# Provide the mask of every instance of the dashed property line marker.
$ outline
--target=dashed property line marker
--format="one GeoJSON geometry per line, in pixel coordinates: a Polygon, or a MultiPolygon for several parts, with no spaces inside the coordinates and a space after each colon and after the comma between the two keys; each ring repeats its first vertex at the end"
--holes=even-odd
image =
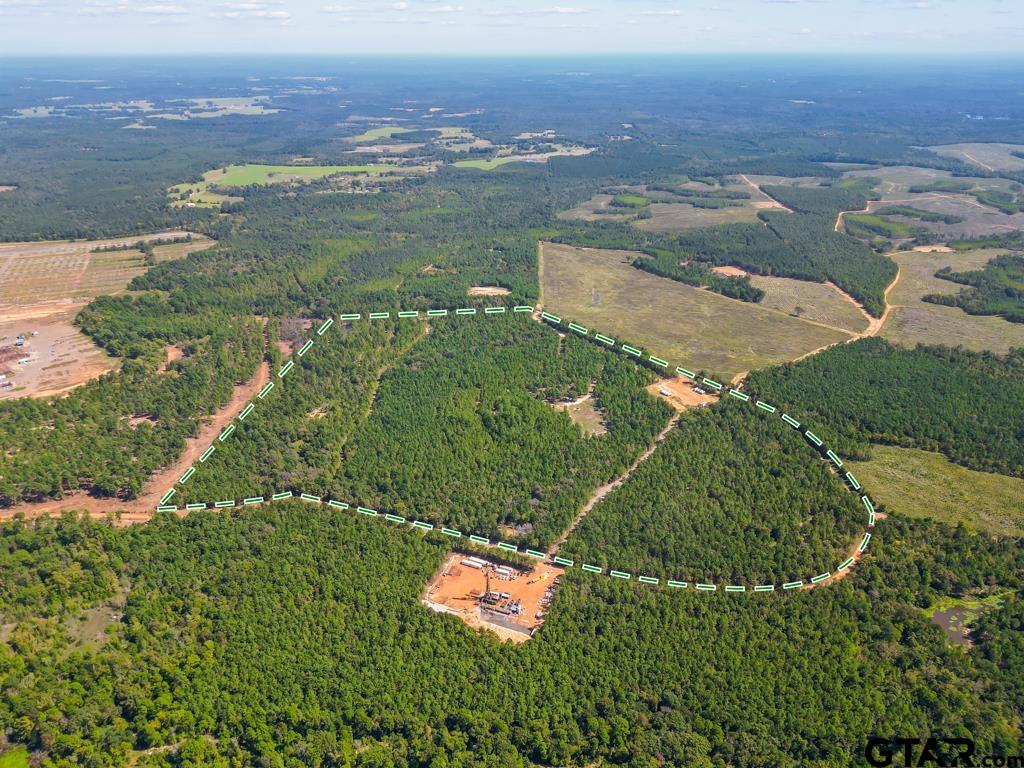
{"type": "MultiPolygon", "coordinates": [[[[492,543],[489,538],[470,533],[466,535],[471,542],[538,559],[547,559],[545,553],[504,542],[492,543]]],[[[406,518],[389,513],[379,513],[371,508],[356,506],[357,513],[371,517],[379,517],[396,524],[407,524],[426,533],[436,530],[434,523],[416,520],[407,523],[406,518]]],[[[860,499],[868,513],[868,527],[874,527],[876,520],[875,509],[868,496],[861,493],[860,499]]],[[[167,504],[177,491],[171,487],[156,508],[160,512],[177,511],[179,507],[167,504]]],[[[818,436],[804,428],[801,434],[819,450],[825,445],[818,436]]],[[[841,458],[831,450],[825,450],[824,455],[837,469],[844,467],[841,458]]],[[[743,402],[751,402],[751,396],[730,386],[728,395],[743,402]]],[[[589,336],[589,329],[576,323],[565,322],[568,329],[582,336],[589,336]]],[[[827,571],[808,579],[812,586],[830,580],[834,575],[827,571]]],[[[594,339],[614,349],[617,342],[612,338],[594,331],[594,339]]],[[[550,562],[566,567],[575,567],[575,560],[553,555],[550,562]]],[[[631,580],[633,575],[625,571],[609,569],[606,575],[623,580],[631,580]]],[[[463,531],[440,526],[440,534],[454,538],[463,538],[463,531]]],[[[639,359],[643,353],[639,348],[623,343],[620,350],[639,359]]],[[[843,475],[854,491],[861,492],[860,482],[847,470],[843,475]]],[[[857,563],[856,555],[837,565],[836,572],[844,572],[857,563]]],[[[744,585],[722,585],[723,591],[730,593],[745,593],[749,589],[744,585]]],[[[579,566],[583,572],[605,574],[603,567],[585,563],[579,566]]],[[[242,499],[242,506],[262,504],[267,501],[263,495],[242,499]]],[[[661,585],[658,577],[639,575],[635,579],[642,584],[661,585]]],[[[718,590],[718,584],[696,583],[693,587],[698,591],[713,592],[718,590]]],[[[775,592],[775,584],[762,584],[751,587],[754,593],[775,592]]],[[[289,360],[278,370],[278,377],[283,378],[294,368],[295,360],[289,360]]],[[[325,503],[320,496],[301,492],[298,498],[306,502],[325,503]]],[[[273,493],[269,501],[281,501],[293,498],[293,491],[273,493]]],[[[777,413],[777,407],[756,399],[756,408],[769,413],[777,413]]],[[[563,325],[562,318],[547,312],[541,312],[541,318],[551,323],[563,325]]],[[[675,367],[676,374],[697,381],[697,374],[689,369],[675,367]]],[[[470,316],[478,314],[475,307],[454,309],[455,316],[470,316]]],[[[690,582],[669,579],[665,581],[670,588],[687,589],[690,582]]],[[[427,309],[427,317],[444,317],[449,315],[449,309],[427,309]]],[[[783,590],[800,589],[806,581],[796,580],[781,584],[783,590]]],[[[780,417],[794,429],[801,430],[801,423],[783,412],[780,417]]],[[[263,400],[274,387],[274,381],[265,383],[256,398],[263,400]]],[[[220,435],[217,441],[222,442],[232,435],[236,428],[235,424],[229,424],[220,435]]],[[[505,314],[506,306],[483,307],[483,314],[505,314]]],[[[701,383],[720,392],[724,385],[704,376],[701,383]]],[[[250,401],[239,414],[238,420],[243,422],[256,406],[250,401]]],[[[335,322],[330,316],[315,332],[321,337],[335,322]]],[[[302,358],[313,346],[315,340],[309,338],[295,356],[302,358]]],[[[186,503],[185,511],[205,510],[210,506],[206,503],[186,503]]],[[[866,531],[858,547],[858,554],[865,552],[872,534],[866,531]]],[[[192,465],[180,476],[179,485],[187,482],[197,470],[192,465]]],[[[328,506],[345,510],[349,509],[349,503],[336,500],[326,500],[328,506]]],[[[346,313],[338,316],[343,321],[362,320],[362,313],[346,313]]],[[[397,311],[397,318],[419,318],[420,311],[397,311]]],[[[670,367],[666,360],[649,355],[647,361],[663,368],[670,367]]],[[[535,307],[516,304],[512,313],[533,313],[535,307]]],[[[370,312],[367,319],[390,319],[391,312],[370,312]]],[[[235,499],[215,502],[214,508],[237,507],[235,499]]],[[[210,445],[198,459],[203,464],[215,451],[215,445],[210,445]]]]}

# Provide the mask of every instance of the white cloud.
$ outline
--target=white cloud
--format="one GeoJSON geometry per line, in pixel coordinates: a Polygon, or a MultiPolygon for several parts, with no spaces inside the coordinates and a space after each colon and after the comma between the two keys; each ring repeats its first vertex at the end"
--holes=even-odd
{"type": "Polygon", "coordinates": [[[561,6],[551,6],[546,8],[505,11],[489,11],[486,15],[493,16],[522,16],[565,15],[585,14],[590,12],[587,9],[579,7],[561,6]]]}
{"type": "Polygon", "coordinates": [[[288,11],[271,9],[267,4],[256,2],[228,2],[218,5],[217,9],[207,14],[208,18],[215,19],[258,20],[276,21],[282,23],[290,23],[291,15],[288,11]]]}
{"type": "Polygon", "coordinates": [[[338,5],[328,5],[321,8],[321,12],[332,14],[342,14],[351,12],[355,10],[352,6],[338,5]]]}
{"type": "Polygon", "coordinates": [[[428,9],[428,13],[460,13],[464,11],[464,6],[453,6],[455,5],[446,5],[433,7],[428,9]]]}
{"type": "Polygon", "coordinates": [[[138,13],[150,14],[179,15],[188,14],[189,10],[185,7],[180,5],[166,4],[155,4],[138,8],[138,13]]]}
{"type": "Polygon", "coordinates": [[[642,15],[649,16],[682,16],[682,11],[678,9],[667,9],[665,10],[646,10],[641,12],[642,15]]]}

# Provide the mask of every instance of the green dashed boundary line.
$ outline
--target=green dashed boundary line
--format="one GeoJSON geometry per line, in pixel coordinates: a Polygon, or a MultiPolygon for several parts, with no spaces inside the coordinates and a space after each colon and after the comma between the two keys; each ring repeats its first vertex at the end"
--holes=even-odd
{"type": "MultiPolygon", "coordinates": [[[[859,496],[869,518],[855,554],[836,566],[835,573],[828,571],[803,579],[774,584],[747,585],[691,582],[646,575],[636,575],[636,583],[654,586],[665,584],[672,589],[693,589],[700,592],[722,591],[729,594],[764,593],[800,589],[829,581],[837,574],[841,575],[854,566],[870,542],[876,521],[875,507],[850,471],[840,472],[843,462],[839,456],[825,446],[824,441],[786,413],[779,414],[779,409],[732,387],[727,387],[686,368],[674,367],[675,374],[702,384],[747,404],[763,414],[779,415],[783,421],[801,434],[823,459],[833,465],[839,478],[859,496]]],[[[185,504],[185,512],[209,509],[257,505],[295,499],[344,510],[354,509],[358,514],[417,529],[425,535],[434,534],[455,538],[466,537],[475,544],[523,555],[566,568],[578,568],[584,572],[632,582],[634,573],[586,563],[577,564],[573,560],[504,542],[492,542],[490,538],[423,521],[413,520],[343,501],[323,498],[317,495],[289,490],[275,493],[268,498],[262,495],[207,503],[200,502],[185,504]]],[[[571,322],[547,312],[540,312],[541,320],[553,326],[563,326],[578,335],[594,339],[611,349],[663,369],[670,369],[670,363],[625,343],[619,344],[612,338],[571,322]]],[[[478,316],[477,308],[457,308],[452,312],[446,308],[397,312],[397,319],[410,319],[423,317],[478,316]]],[[[279,368],[277,379],[284,379],[293,368],[297,359],[305,356],[314,347],[316,338],[306,340],[296,354],[279,368]]],[[[275,386],[272,380],[238,413],[237,420],[243,422],[275,386]]],[[[232,421],[199,458],[202,465],[216,450],[216,443],[228,440],[237,429],[232,421]]],[[[170,488],[155,509],[159,512],[178,512],[182,508],[168,503],[177,492],[177,488],[170,488]]],[[[345,323],[364,319],[362,313],[342,313],[337,318],[345,323]]],[[[316,337],[322,337],[334,324],[334,318],[329,318],[316,329],[316,337]]],[[[506,306],[483,307],[483,315],[506,314],[506,306]]],[[[391,319],[391,312],[367,313],[366,321],[391,319]]],[[[183,473],[178,484],[185,484],[198,470],[194,464],[183,473]]],[[[534,313],[537,308],[527,305],[515,305],[511,313],[534,313]]]]}

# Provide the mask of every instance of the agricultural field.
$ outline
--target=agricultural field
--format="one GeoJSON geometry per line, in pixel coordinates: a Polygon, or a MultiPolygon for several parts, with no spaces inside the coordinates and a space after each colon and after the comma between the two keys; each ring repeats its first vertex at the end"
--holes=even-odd
{"type": "Polygon", "coordinates": [[[1019,171],[1024,170],[1024,158],[1014,155],[1014,152],[1024,152],[1024,145],[1000,143],[984,143],[976,142],[933,146],[928,148],[935,153],[967,162],[981,167],[989,171],[1019,171]]]}
{"type": "MultiPolygon", "coordinates": [[[[186,237],[188,232],[174,231],[147,236],[86,241],[37,242],[0,244],[0,374],[6,377],[0,383],[0,399],[30,395],[37,397],[63,393],[116,367],[119,362],[98,348],[72,324],[77,312],[94,297],[122,292],[132,278],[145,272],[148,266],[141,250],[95,251],[99,248],[131,246],[140,241],[156,241],[186,237]],[[24,345],[16,346],[16,337],[24,335],[24,345]]],[[[151,264],[182,258],[191,252],[211,246],[212,240],[195,234],[192,241],[153,246],[151,264]]]]}
{"type": "Polygon", "coordinates": [[[921,301],[923,296],[931,294],[955,294],[962,288],[956,284],[936,277],[934,273],[947,265],[957,272],[982,268],[989,260],[1004,251],[985,249],[958,251],[946,250],[916,250],[896,252],[889,255],[900,267],[899,279],[888,295],[891,311],[879,335],[897,344],[912,346],[919,343],[958,346],[975,351],[990,351],[1004,354],[1012,348],[1024,346],[1024,325],[1009,322],[999,317],[969,315],[959,308],[921,301]]]}
{"type": "Polygon", "coordinates": [[[847,461],[861,482],[871,488],[873,496],[890,511],[914,517],[928,517],[954,525],[961,523],[974,530],[1002,536],[1024,536],[1024,479],[972,470],[953,463],[942,454],[911,448],[892,446],[872,446],[870,461],[847,461]]]}
{"type": "Polygon", "coordinates": [[[824,346],[848,340],[852,334],[817,323],[792,317],[781,311],[727,298],[630,267],[636,253],[575,247],[549,243],[541,243],[541,276],[543,304],[549,311],[635,345],[640,345],[675,364],[705,369],[730,379],[745,371],[793,359],[824,346]]]}
{"type": "Polygon", "coordinates": [[[592,153],[595,148],[566,144],[554,144],[540,143],[535,151],[527,152],[520,151],[513,147],[505,146],[499,146],[495,157],[485,158],[478,158],[456,161],[453,166],[460,168],[483,170],[491,170],[512,162],[546,163],[551,157],[578,157],[592,153]]]}

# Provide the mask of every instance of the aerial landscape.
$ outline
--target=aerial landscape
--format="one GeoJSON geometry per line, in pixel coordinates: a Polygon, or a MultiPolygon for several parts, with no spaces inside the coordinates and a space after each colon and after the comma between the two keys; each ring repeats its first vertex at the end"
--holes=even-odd
{"type": "Polygon", "coordinates": [[[371,768],[1024,766],[1024,56],[1024,10],[1009,3],[751,0],[704,8],[664,1],[555,6],[412,0],[396,3],[0,0],[0,768],[371,768]]]}

